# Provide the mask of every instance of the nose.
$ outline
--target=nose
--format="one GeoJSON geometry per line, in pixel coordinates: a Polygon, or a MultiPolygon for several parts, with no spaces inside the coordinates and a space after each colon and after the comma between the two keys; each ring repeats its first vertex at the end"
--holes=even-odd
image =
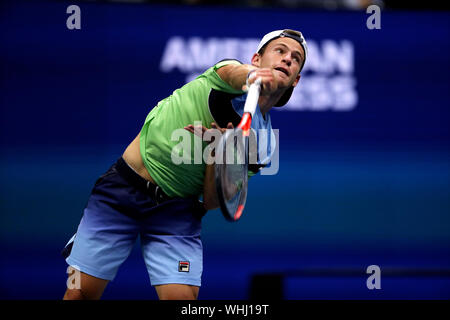
{"type": "Polygon", "coordinates": [[[292,57],[290,52],[288,53],[286,53],[283,57],[282,61],[286,63],[288,67],[291,65],[292,61],[292,57]]]}

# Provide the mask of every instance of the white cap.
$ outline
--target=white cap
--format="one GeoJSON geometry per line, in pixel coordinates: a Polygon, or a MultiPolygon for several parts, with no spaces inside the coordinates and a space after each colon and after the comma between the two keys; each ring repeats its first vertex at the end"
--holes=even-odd
{"type": "MultiPolygon", "coordinates": [[[[307,56],[307,45],[305,40],[301,32],[289,29],[285,29],[283,30],[279,30],[273,31],[265,35],[260,42],[257,48],[257,53],[259,53],[262,48],[271,41],[278,38],[283,37],[288,37],[293,39],[297,41],[302,47],[304,51],[305,55],[304,60],[300,68],[300,72],[301,71],[305,63],[307,56]]],[[[290,98],[292,94],[294,87],[288,88],[280,99],[274,106],[282,106],[286,104],[290,98]]]]}
{"type": "Polygon", "coordinates": [[[300,70],[302,69],[306,60],[307,56],[307,46],[306,41],[303,36],[301,32],[289,29],[285,29],[283,30],[279,30],[273,31],[265,35],[260,42],[257,48],[257,52],[259,53],[262,47],[263,47],[268,43],[273,40],[282,37],[288,37],[293,39],[297,41],[302,47],[305,53],[305,58],[301,67],[300,70]]]}

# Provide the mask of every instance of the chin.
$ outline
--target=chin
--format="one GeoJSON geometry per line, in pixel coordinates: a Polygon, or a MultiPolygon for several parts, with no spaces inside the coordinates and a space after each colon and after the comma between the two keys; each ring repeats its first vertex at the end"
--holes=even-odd
{"type": "Polygon", "coordinates": [[[288,89],[289,88],[293,85],[293,81],[291,81],[287,79],[280,79],[282,80],[278,82],[279,87],[284,89],[288,89]]]}
{"type": "Polygon", "coordinates": [[[290,81],[291,80],[286,77],[279,76],[278,78],[277,76],[277,80],[278,84],[285,86],[288,86],[290,82],[290,81]]]}

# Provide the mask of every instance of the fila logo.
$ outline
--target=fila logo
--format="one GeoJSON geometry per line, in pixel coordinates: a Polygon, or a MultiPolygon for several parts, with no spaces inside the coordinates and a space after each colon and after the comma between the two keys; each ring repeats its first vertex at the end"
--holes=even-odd
{"type": "Polygon", "coordinates": [[[179,261],[178,271],[181,272],[189,272],[190,265],[189,261],[179,261]]]}

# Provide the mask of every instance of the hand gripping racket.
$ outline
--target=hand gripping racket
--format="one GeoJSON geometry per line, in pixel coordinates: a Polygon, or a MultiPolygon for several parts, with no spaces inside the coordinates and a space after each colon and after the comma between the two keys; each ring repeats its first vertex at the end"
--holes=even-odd
{"type": "Polygon", "coordinates": [[[249,144],[249,137],[251,130],[251,121],[257,106],[261,88],[261,80],[259,77],[249,88],[244,108],[244,112],[241,120],[236,129],[227,129],[219,141],[216,151],[215,178],[217,192],[221,210],[225,218],[229,221],[235,221],[239,220],[243,212],[246,203],[248,182],[249,144]]]}

